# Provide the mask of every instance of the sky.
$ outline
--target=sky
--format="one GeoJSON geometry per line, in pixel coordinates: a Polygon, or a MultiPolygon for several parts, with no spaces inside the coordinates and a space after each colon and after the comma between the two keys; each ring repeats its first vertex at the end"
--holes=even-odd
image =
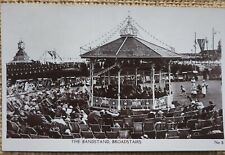
{"type": "MultiPolygon", "coordinates": [[[[137,6],[135,7],[127,6],[81,5],[80,5],[26,4],[1,4],[2,42],[2,49],[5,62],[10,62],[18,50],[17,43],[22,39],[25,43],[25,50],[32,60],[38,60],[42,58],[44,52],[50,50],[55,50],[63,59],[67,60],[71,58],[75,61],[79,61],[81,60],[79,55],[85,51],[80,51],[80,47],[91,42],[91,47],[98,45],[111,33],[115,27],[117,27],[129,14],[142,28],[135,26],[139,30],[138,37],[139,37],[162,46],[165,46],[153,38],[152,35],[167,44],[175,48],[176,52],[179,53],[194,52],[194,33],[197,32],[197,38],[208,38],[209,42],[209,50],[212,46],[212,28],[214,28],[216,32],[215,37],[215,47],[217,47],[217,43],[220,39],[222,42],[222,50],[225,45],[224,41],[225,35],[225,9],[188,8],[171,8],[143,7],[137,6]]],[[[118,32],[110,39],[112,40],[120,37],[118,32]]],[[[197,52],[199,52],[200,48],[197,48],[197,52]]]]}

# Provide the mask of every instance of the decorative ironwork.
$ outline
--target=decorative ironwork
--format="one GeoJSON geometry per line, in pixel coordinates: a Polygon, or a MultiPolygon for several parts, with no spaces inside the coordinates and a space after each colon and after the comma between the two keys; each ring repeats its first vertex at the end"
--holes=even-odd
{"type": "Polygon", "coordinates": [[[138,30],[132,23],[132,18],[129,16],[128,15],[127,24],[126,23],[125,27],[123,27],[120,31],[120,35],[121,37],[126,36],[124,37],[131,36],[137,36],[138,30]]]}

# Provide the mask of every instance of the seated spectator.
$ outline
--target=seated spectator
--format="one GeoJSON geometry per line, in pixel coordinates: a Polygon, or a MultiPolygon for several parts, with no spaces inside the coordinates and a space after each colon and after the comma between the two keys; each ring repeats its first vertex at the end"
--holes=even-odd
{"type": "Polygon", "coordinates": [[[120,114],[116,111],[114,111],[110,110],[112,111],[107,110],[106,112],[105,110],[105,114],[107,114],[111,116],[112,117],[118,117],[120,114]]]}
{"type": "Polygon", "coordinates": [[[20,128],[17,124],[18,123],[13,122],[8,120],[7,123],[7,130],[10,130],[16,132],[14,133],[18,133],[20,128]]]}
{"type": "Polygon", "coordinates": [[[196,109],[198,110],[202,110],[204,107],[203,103],[197,100],[195,104],[196,104],[196,109]]]}
{"type": "Polygon", "coordinates": [[[113,126],[113,117],[114,117],[110,112],[103,110],[100,111],[101,117],[103,121],[104,122],[109,125],[113,126]]]}
{"type": "Polygon", "coordinates": [[[157,117],[163,117],[164,113],[162,110],[159,110],[157,113],[157,117]]]}
{"type": "Polygon", "coordinates": [[[87,124],[88,116],[84,111],[85,110],[81,110],[81,120],[83,124],[87,124]]]}
{"type": "Polygon", "coordinates": [[[66,129],[64,133],[66,135],[71,135],[71,133],[70,129],[66,129]]]}
{"type": "Polygon", "coordinates": [[[196,110],[197,108],[197,106],[196,101],[192,100],[191,102],[190,109],[192,110],[196,110]]]}
{"type": "Polygon", "coordinates": [[[79,113],[75,113],[75,116],[74,121],[80,123],[78,124],[82,123],[81,116],[81,114],[79,113]]]}
{"type": "Polygon", "coordinates": [[[202,110],[204,110],[208,112],[213,110],[216,105],[211,101],[209,101],[209,105],[202,110]]]}
{"type": "Polygon", "coordinates": [[[169,106],[170,112],[175,111],[176,108],[174,104],[172,104],[169,106]]]}
{"type": "Polygon", "coordinates": [[[115,123],[114,126],[116,128],[121,128],[119,124],[120,123],[115,123]]]}
{"type": "Polygon", "coordinates": [[[155,118],[156,114],[155,116],[156,112],[150,111],[148,114],[148,118],[155,118]]]}
{"type": "Polygon", "coordinates": [[[73,110],[73,106],[68,106],[70,107],[66,109],[66,114],[69,115],[70,115],[73,110]]]}
{"type": "Polygon", "coordinates": [[[144,134],[145,135],[141,136],[141,139],[148,139],[148,135],[144,134]]]}
{"type": "Polygon", "coordinates": [[[65,120],[65,122],[70,122],[71,121],[69,117],[69,115],[65,120]]]}

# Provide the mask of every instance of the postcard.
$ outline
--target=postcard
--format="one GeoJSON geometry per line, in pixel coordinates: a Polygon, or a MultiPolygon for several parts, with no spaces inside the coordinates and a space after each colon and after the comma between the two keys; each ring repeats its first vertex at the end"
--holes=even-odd
{"type": "Polygon", "coordinates": [[[225,45],[225,10],[221,8],[196,8],[154,7],[103,5],[64,5],[42,4],[2,4],[1,9],[2,87],[2,135],[3,151],[62,151],[66,152],[105,151],[216,151],[225,150],[224,131],[224,75],[224,56],[223,52],[225,45]]]}

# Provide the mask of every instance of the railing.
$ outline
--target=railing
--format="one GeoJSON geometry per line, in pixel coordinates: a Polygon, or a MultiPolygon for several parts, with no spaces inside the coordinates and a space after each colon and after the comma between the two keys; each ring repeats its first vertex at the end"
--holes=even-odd
{"type": "Polygon", "coordinates": [[[168,109],[168,108],[170,104],[168,103],[170,103],[169,100],[169,96],[165,96],[157,99],[155,99],[155,104],[154,109],[168,109]]]}
{"type": "MultiPolygon", "coordinates": [[[[153,100],[151,99],[120,99],[120,105],[121,109],[167,109],[170,104],[170,98],[169,96],[165,96],[157,99],[155,99],[155,104],[153,104],[153,100]]],[[[119,99],[115,99],[103,97],[98,97],[94,96],[93,99],[93,105],[94,107],[98,107],[112,109],[119,109],[118,100],[119,99]]]]}
{"type": "Polygon", "coordinates": [[[121,108],[125,108],[138,109],[153,109],[153,100],[151,99],[122,99],[120,100],[121,108]]]}

